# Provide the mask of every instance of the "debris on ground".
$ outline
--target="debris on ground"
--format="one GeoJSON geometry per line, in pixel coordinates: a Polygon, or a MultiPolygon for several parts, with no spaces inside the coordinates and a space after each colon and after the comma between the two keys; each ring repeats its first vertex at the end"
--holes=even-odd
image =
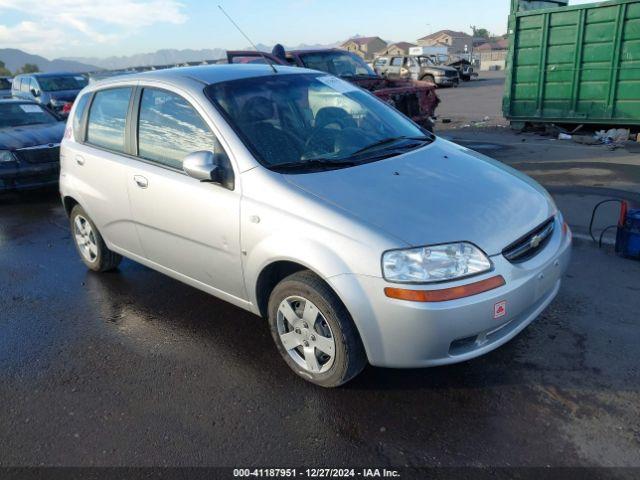
{"type": "Polygon", "coordinates": [[[577,134],[575,133],[581,129],[579,127],[570,133],[562,132],[558,133],[557,138],[559,140],[571,140],[577,143],[587,145],[608,145],[614,148],[620,147],[630,140],[637,138],[631,135],[630,129],[619,129],[601,130],[591,134],[577,134]]]}

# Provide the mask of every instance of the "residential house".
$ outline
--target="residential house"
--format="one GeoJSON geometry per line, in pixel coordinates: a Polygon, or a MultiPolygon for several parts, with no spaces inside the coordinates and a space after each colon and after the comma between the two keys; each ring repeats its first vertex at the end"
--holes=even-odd
{"type": "Polygon", "coordinates": [[[486,42],[474,48],[475,57],[479,59],[480,69],[484,71],[491,70],[504,70],[506,65],[506,59],[508,54],[509,44],[509,39],[503,38],[493,42],[486,42]]]}
{"type": "Polygon", "coordinates": [[[417,40],[418,46],[446,46],[450,55],[460,54],[469,52],[477,45],[484,41],[483,39],[475,38],[464,32],[448,30],[442,30],[429,35],[428,35],[417,40]]]}
{"type": "Polygon", "coordinates": [[[387,43],[379,37],[360,37],[354,38],[348,40],[341,45],[341,48],[358,55],[367,61],[373,60],[376,54],[387,47],[387,43]]]}
{"type": "Polygon", "coordinates": [[[376,56],[400,56],[409,55],[409,49],[416,46],[415,44],[407,42],[398,42],[389,45],[384,49],[377,53],[376,56]]]}

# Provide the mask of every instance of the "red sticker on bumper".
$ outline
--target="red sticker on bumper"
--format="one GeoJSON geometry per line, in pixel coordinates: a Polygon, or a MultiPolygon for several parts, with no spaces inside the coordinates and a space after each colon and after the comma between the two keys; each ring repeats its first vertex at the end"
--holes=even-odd
{"type": "Polygon", "coordinates": [[[495,304],[494,307],[494,319],[497,319],[505,316],[506,314],[506,306],[507,302],[506,301],[502,301],[500,302],[495,304]]]}

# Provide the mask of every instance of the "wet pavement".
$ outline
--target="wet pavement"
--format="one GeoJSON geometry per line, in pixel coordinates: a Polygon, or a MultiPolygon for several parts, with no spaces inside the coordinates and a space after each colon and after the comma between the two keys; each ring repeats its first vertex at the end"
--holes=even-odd
{"type": "MultiPolygon", "coordinates": [[[[576,240],[573,259],[559,296],[536,322],[505,346],[481,358],[458,365],[421,370],[366,369],[359,378],[339,390],[322,390],[293,375],[278,355],[264,320],[126,259],[118,271],[106,274],[88,273],[74,249],[64,212],[54,191],[0,195],[0,465],[129,466],[133,465],[210,466],[633,466],[640,467],[640,263],[622,259],[583,240],[576,240]]],[[[505,131],[456,129],[444,133],[460,143],[479,149],[536,177],[550,188],[574,230],[584,236],[586,219],[595,201],[620,192],[635,201],[640,193],[639,158],[594,147],[571,148],[548,139],[518,135],[505,131]]]]}
{"type": "Polygon", "coordinates": [[[85,270],[72,245],[65,215],[54,192],[3,196],[0,205],[0,465],[135,465],[296,466],[377,465],[444,466],[573,465],[640,466],[640,374],[638,367],[640,263],[620,259],[585,242],[577,242],[572,263],[559,297],[536,322],[510,343],[483,358],[459,365],[423,370],[393,370],[369,368],[352,383],[338,390],[321,390],[293,376],[278,355],[263,320],[126,259],[117,273],[94,274],[85,270]]]}

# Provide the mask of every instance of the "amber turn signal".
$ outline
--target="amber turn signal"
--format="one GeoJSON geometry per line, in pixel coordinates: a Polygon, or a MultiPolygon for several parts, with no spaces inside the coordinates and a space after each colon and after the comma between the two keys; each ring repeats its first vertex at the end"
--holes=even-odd
{"type": "Polygon", "coordinates": [[[500,287],[507,284],[501,274],[481,281],[465,285],[450,288],[435,290],[413,290],[385,287],[385,295],[390,298],[415,302],[443,302],[458,299],[475,295],[500,287]]]}

